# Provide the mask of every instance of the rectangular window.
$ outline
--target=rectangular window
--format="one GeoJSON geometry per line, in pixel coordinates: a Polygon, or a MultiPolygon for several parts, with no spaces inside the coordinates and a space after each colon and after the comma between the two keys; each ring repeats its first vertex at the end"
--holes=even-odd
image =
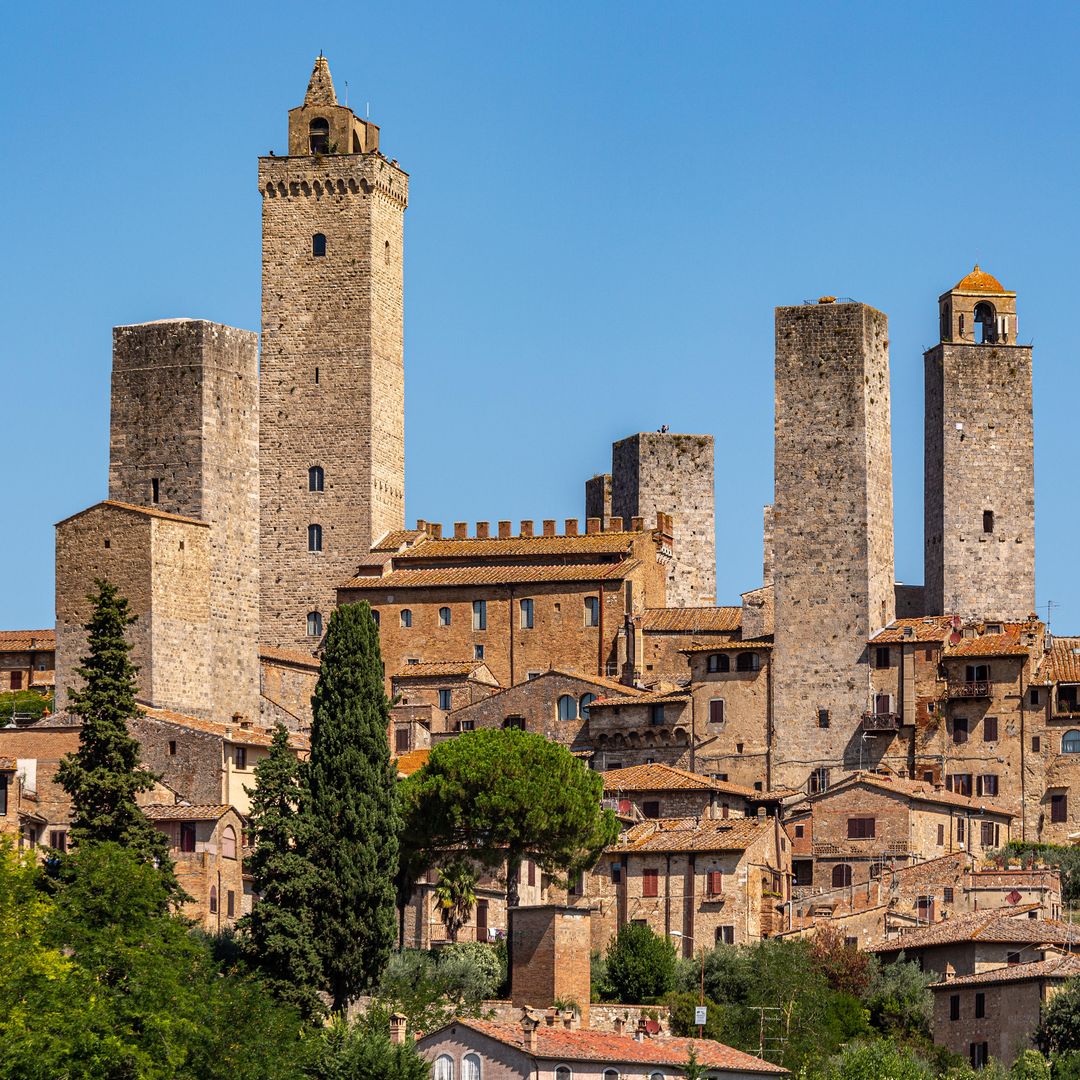
{"type": "Polygon", "coordinates": [[[987,534],[993,533],[994,529],[994,512],[991,510],[984,510],[983,515],[983,532],[987,534]]]}
{"type": "Polygon", "coordinates": [[[998,776],[995,774],[982,774],[977,779],[977,795],[982,796],[996,796],[998,793],[998,776]]]}
{"type": "Polygon", "coordinates": [[[950,1021],[956,1021],[960,1019],[960,997],[958,994],[950,995],[950,1021]]]}
{"type": "Polygon", "coordinates": [[[847,835],[849,839],[870,839],[875,837],[876,820],[872,817],[859,817],[847,819],[847,835]]]}
{"type": "Polygon", "coordinates": [[[1051,796],[1051,823],[1065,823],[1068,819],[1067,798],[1067,794],[1056,794],[1051,796]]]}
{"type": "Polygon", "coordinates": [[[715,934],[716,944],[734,945],[734,925],[724,925],[717,927],[715,934]]]}
{"type": "Polygon", "coordinates": [[[991,822],[982,822],[980,828],[980,842],[984,848],[991,848],[995,846],[997,838],[997,833],[995,824],[991,822]]]}
{"type": "Polygon", "coordinates": [[[227,908],[226,913],[227,917],[233,917],[235,914],[235,892],[232,890],[227,890],[227,908]]]}
{"type": "Polygon", "coordinates": [[[460,719],[457,723],[457,729],[462,732],[472,731],[475,730],[475,719],[460,719]]]}
{"type": "Polygon", "coordinates": [[[707,894],[711,896],[718,896],[722,894],[723,888],[723,875],[721,871],[717,870],[710,870],[707,875],[707,894]]]}
{"type": "Polygon", "coordinates": [[[967,717],[953,717],[953,739],[954,743],[959,744],[966,743],[968,736],[968,722],[967,717]]]}
{"type": "Polygon", "coordinates": [[[8,777],[6,773],[0,773],[0,816],[6,816],[8,811],[8,777]]]}
{"type": "Polygon", "coordinates": [[[600,602],[599,597],[585,597],[584,603],[585,621],[585,625],[589,627],[599,626],[600,602]]]}
{"type": "Polygon", "coordinates": [[[534,603],[532,599],[522,599],[519,604],[519,625],[521,629],[532,629],[534,626],[534,603]]]}
{"type": "Polygon", "coordinates": [[[816,794],[824,792],[828,789],[829,779],[829,774],[827,768],[818,768],[812,771],[808,779],[808,794],[816,794]]]}
{"type": "Polygon", "coordinates": [[[234,763],[236,769],[247,769],[247,748],[239,745],[234,748],[234,763]]]}
{"type": "Polygon", "coordinates": [[[944,846],[945,840],[944,824],[938,824],[937,829],[937,846],[944,846]]]}
{"type": "Polygon", "coordinates": [[[659,871],[655,869],[645,869],[642,873],[642,897],[658,897],[658,891],[659,871]]]}
{"type": "Polygon", "coordinates": [[[652,801],[644,801],[642,804],[642,813],[645,818],[652,819],[658,819],[660,816],[660,805],[659,801],[654,800],[652,801]]]}
{"type": "Polygon", "coordinates": [[[946,786],[947,790],[966,797],[971,797],[972,793],[972,774],[949,774],[946,779],[946,786]]]}
{"type": "Polygon", "coordinates": [[[943,902],[948,903],[952,903],[954,899],[954,892],[953,887],[944,887],[943,892],[943,902]]]}
{"type": "Polygon", "coordinates": [[[611,862],[611,880],[613,884],[621,884],[622,880],[622,865],[618,862],[611,862]]]}
{"type": "Polygon", "coordinates": [[[1031,746],[1032,752],[1038,753],[1041,749],[1041,741],[1039,736],[1033,736],[1031,742],[1031,746]]]}
{"type": "Polygon", "coordinates": [[[818,727],[824,729],[830,727],[830,710],[822,708],[818,710],[818,727]]]}
{"type": "Polygon", "coordinates": [[[802,824],[798,824],[794,826],[794,834],[796,838],[803,838],[805,834],[805,826],[802,824]]]}
{"type": "Polygon", "coordinates": [[[395,748],[397,753],[403,753],[409,751],[411,745],[410,732],[409,728],[398,728],[395,733],[395,748]]]}
{"type": "Polygon", "coordinates": [[[974,1018],[985,1018],[985,995],[982,991],[975,994],[974,1007],[974,1018]]]}
{"type": "Polygon", "coordinates": [[[168,752],[170,756],[176,756],[177,752],[177,742],[174,740],[170,740],[168,744],[168,752]]]}
{"type": "Polygon", "coordinates": [[[888,669],[891,665],[891,650],[887,647],[877,647],[875,651],[875,667],[879,669],[888,669]]]}
{"type": "Polygon", "coordinates": [[[67,834],[66,830],[50,830],[49,837],[49,847],[59,852],[66,852],[67,848],[67,834]]]}
{"type": "Polygon", "coordinates": [[[438,707],[445,711],[451,710],[451,689],[438,689],[438,707]]]}
{"type": "Polygon", "coordinates": [[[472,609],[473,629],[482,631],[487,629],[487,613],[485,600],[478,600],[473,602],[472,609]]]}
{"type": "Polygon", "coordinates": [[[1030,690],[1030,704],[1033,706],[1040,706],[1040,689],[1033,687],[1030,690]]]}
{"type": "Polygon", "coordinates": [[[795,860],[792,865],[795,886],[811,886],[813,883],[813,864],[812,860],[795,860]]]}
{"type": "Polygon", "coordinates": [[[531,860],[529,860],[527,866],[528,866],[527,875],[527,884],[530,886],[536,886],[536,864],[531,860]]]}
{"type": "Polygon", "coordinates": [[[984,1041],[980,1043],[971,1043],[969,1046],[969,1054],[972,1067],[978,1069],[985,1067],[988,1061],[988,1043],[984,1041]]]}
{"type": "Polygon", "coordinates": [[[983,741],[996,741],[998,738],[998,717],[985,717],[983,724],[983,741]]]}
{"type": "Polygon", "coordinates": [[[181,822],[179,829],[179,851],[186,853],[194,853],[196,849],[196,828],[194,823],[188,822],[181,822]]]}
{"type": "Polygon", "coordinates": [[[652,725],[657,726],[663,725],[665,721],[665,706],[661,703],[654,703],[650,708],[650,720],[652,725]]]}
{"type": "Polygon", "coordinates": [[[956,819],[956,838],[959,843],[963,843],[965,836],[965,820],[962,816],[956,819]]]}
{"type": "Polygon", "coordinates": [[[583,871],[578,871],[571,876],[568,883],[568,895],[575,897],[584,896],[583,871]]]}
{"type": "Polygon", "coordinates": [[[22,689],[22,671],[12,671],[10,674],[10,690],[17,691],[22,689]]]}
{"type": "Polygon", "coordinates": [[[151,478],[151,498],[152,504],[158,504],[160,500],[160,482],[158,478],[151,478]]]}
{"type": "Polygon", "coordinates": [[[1007,953],[1007,966],[1014,966],[1021,963],[1021,953],[1018,951],[1007,953]]]}
{"type": "Polygon", "coordinates": [[[711,699],[709,703],[709,723],[720,724],[724,722],[724,708],[725,704],[723,699],[711,699]]]}
{"type": "Polygon", "coordinates": [[[475,644],[473,648],[475,660],[484,660],[484,645],[480,644],[475,644]]]}

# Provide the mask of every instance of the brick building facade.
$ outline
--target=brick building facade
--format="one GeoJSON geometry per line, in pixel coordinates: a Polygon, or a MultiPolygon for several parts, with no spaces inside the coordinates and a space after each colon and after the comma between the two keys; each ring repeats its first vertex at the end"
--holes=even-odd
{"type": "Polygon", "coordinates": [[[0,692],[36,689],[47,694],[54,686],[55,664],[55,630],[32,630],[0,631],[0,692]]]}

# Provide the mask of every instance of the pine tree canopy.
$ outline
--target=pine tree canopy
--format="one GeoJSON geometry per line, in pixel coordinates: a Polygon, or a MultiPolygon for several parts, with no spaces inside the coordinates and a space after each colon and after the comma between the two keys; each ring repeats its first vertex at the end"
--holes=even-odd
{"type": "Polygon", "coordinates": [[[306,772],[306,797],[302,804],[306,845],[317,876],[314,911],[324,969],[336,1010],[343,1009],[350,997],[376,982],[393,948],[396,935],[395,877],[398,870],[398,805],[387,737],[390,706],[384,688],[377,627],[366,602],[338,607],[331,616],[326,635],[319,680],[314,695],[311,753],[306,772]]]}

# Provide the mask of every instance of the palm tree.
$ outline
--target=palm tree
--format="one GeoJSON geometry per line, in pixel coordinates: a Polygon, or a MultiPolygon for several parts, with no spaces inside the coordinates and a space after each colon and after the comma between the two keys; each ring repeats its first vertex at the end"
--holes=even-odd
{"type": "Polygon", "coordinates": [[[476,873],[470,862],[463,858],[456,858],[439,870],[439,879],[433,890],[434,896],[451,942],[456,943],[459,931],[467,922],[476,903],[475,889],[477,881],[476,873]]]}

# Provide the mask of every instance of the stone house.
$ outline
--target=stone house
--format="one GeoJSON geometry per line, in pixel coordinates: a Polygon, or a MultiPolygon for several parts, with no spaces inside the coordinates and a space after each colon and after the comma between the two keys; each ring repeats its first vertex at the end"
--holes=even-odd
{"type": "Polygon", "coordinates": [[[271,727],[280,722],[291,730],[309,733],[313,719],[311,701],[319,677],[320,659],[313,653],[302,649],[273,647],[265,645],[260,648],[260,722],[265,727],[271,727]]]}
{"type": "Polygon", "coordinates": [[[633,618],[635,668],[634,680],[650,688],[663,681],[685,683],[687,678],[684,652],[687,648],[716,643],[725,643],[737,636],[741,626],[742,608],[738,606],[650,608],[633,618]]]}
{"type": "Polygon", "coordinates": [[[606,771],[602,774],[605,803],[621,816],[641,819],[697,817],[702,818],[754,817],[763,795],[753,789],[720,781],[661,763],[653,763],[606,771]]]}
{"type": "Polygon", "coordinates": [[[601,697],[589,705],[589,738],[594,751],[592,766],[602,771],[658,762],[695,771],[692,699],[688,691],[672,691],[664,693],[628,693],[624,691],[601,697]]]}
{"type": "Polygon", "coordinates": [[[18,630],[0,631],[0,692],[36,689],[44,693],[50,692],[55,683],[55,630],[18,630]]]}
{"type": "Polygon", "coordinates": [[[488,523],[479,523],[472,539],[464,522],[455,525],[454,538],[441,538],[441,527],[420,522],[424,536],[391,553],[377,552],[359,566],[357,574],[338,589],[338,603],[368,600],[379,622],[381,647],[388,678],[412,662],[459,662],[464,658],[484,661],[501,686],[511,686],[551,667],[619,678],[632,662],[627,624],[632,615],[664,604],[666,568],[671,556],[670,522],[661,514],[656,528],[646,529],[643,521],[635,518],[625,532],[613,518],[607,531],[599,531],[599,521],[589,521],[585,535],[578,533],[577,521],[568,521],[564,535],[557,535],[555,521],[544,521],[542,535],[535,535],[532,521],[522,522],[519,536],[512,535],[510,522],[499,522],[497,537],[491,536],[488,523]]]}
{"type": "Polygon", "coordinates": [[[487,698],[499,689],[499,684],[484,661],[463,660],[454,662],[419,662],[405,666],[391,677],[391,698],[403,705],[432,705],[445,712],[451,712],[487,698]]]}
{"type": "Polygon", "coordinates": [[[217,933],[234,925],[244,912],[245,895],[242,860],[243,842],[243,824],[240,816],[233,807],[226,805],[202,806],[180,803],[147,805],[142,810],[159,830],[168,836],[179,884],[191,898],[184,906],[183,914],[209,933],[217,933]]]}
{"type": "Polygon", "coordinates": [[[1040,668],[1026,689],[1027,696],[1022,706],[1030,712],[1025,718],[1028,722],[1024,776],[1030,778],[1023,791],[1027,836],[1044,842],[1060,844],[1074,842],[1080,827],[1080,671],[1080,638],[1054,636],[1044,651],[1040,668]]]}
{"type": "Polygon", "coordinates": [[[1080,957],[1053,952],[1044,960],[1015,964],[970,975],[946,979],[931,986],[933,997],[932,1035],[935,1043],[968,1058],[973,1068],[982,1068],[992,1057],[1006,1065],[1014,1061],[1020,1052],[1032,1046],[1032,1037],[1039,1023],[1042,1009],[1069,979],[1080,975],[1080,957]]]}

